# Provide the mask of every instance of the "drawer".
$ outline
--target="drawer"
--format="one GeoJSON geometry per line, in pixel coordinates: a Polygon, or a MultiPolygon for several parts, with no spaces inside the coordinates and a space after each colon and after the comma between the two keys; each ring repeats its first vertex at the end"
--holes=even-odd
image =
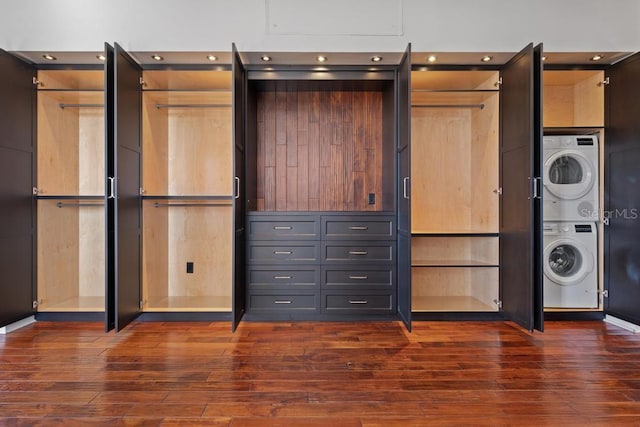
{"type": "Polygon", "coordinates": [[[323,239],[344,240],[351,240],[355,239],[362,240],[395,240],[395,225],[394,218],[390,216],[379,217],[367,216],[354,216],[342,217],[322,216],[322,227],[323,239]]]}
{"type": "Polygon", "coordinates": [[[394,300],[393,295],[389,293],[381,294],[355,293],[345,294],[327,293],[323,295],[323,310],[328,312],[361,313],[365,312],[376,313],[390,313],[394,311],[394,300]]]}
{"type": "Polygon", "coordinates": [[[248,263],[281,264],[289,264],[293,263],[302,264],[319,264],[320,242],[307,242],[285,241],[278,242],[270,241],[253,241],[248,243],[248,263]]]}
{"type": "Polygon", "coordinates": [[[284,312],[289,311],[298,311],[313,312],[318,311],[318,294],[287,294],[289,293],[277,294],[252,293],[248,295],[248,309],[254,311],[284,312]]]}
{"type": "Polygon", "coordinates": [[[395,259],[395,242],[348,242],[343,243],[333,242],[322,242],[322,248],[323,262],[332,263],[343,263],[347,262],[352,263],[392,263],[395,259]]]}
{"type": "Polygon", "coordinates": [[[337,267],[328,267],[322,269],[322,285],[328,287],[360,287],[389,288],[393,287],[395,275],[395,271],[391,266],[385,267],[362,266],[362,268],[356,267],[343,268],[337,267]]]}
{"type": "Polygon", "coordinates": [[[320,281],[320,272],[318,268],[311,267],[305,268],[283,268],[265,267],[262,266],[258,267],[250,267],[248,271],[248,282],[249,286],[274,287],[282,286],[286,287],[297,286],[316,286],[320,281]]]}
{"type": "Polygon", "coordinates": [[[320,240],[320,222],[318,216],[271,216],[250,216],[248,219],[248,238],[251,240],[268,240],[272,239],[295,240],[299,239],[312,240],[320,240]]]}

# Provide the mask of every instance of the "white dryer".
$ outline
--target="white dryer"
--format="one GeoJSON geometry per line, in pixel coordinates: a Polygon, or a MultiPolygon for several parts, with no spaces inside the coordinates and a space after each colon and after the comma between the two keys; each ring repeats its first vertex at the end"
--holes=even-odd
{"type": "Polygon", "coordinates": [[[549,222],[544,222],[544,306],[548,308],[598,308],[597,237],[597,228],[595,223],[549,222]]]}
{"type": "Polygon", "coordinates": [[[564,135],[560,136],[543,136],[543,221],[595,221],[599,220],[598,149],[598,138],[594,135],[564,135]]]}

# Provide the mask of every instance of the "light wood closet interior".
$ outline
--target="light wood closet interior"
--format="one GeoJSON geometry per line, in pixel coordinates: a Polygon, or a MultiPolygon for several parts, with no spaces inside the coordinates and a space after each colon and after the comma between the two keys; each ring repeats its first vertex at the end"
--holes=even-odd
{"type": "Polygon", "coordinates": [[[99,70],[39,70],[37,78],[37,217],[37,290],[39,311],[100,312],[105,310],[105,246],[104,167],[105,142],[104,131],[104,72],[99,70]]]}
{"type": "MultiPolygon", "coordinates": [[[[545,135],[562,134],[582,134],[597,135],[599,151],[599,202],[602,213],[604,208],[604,191],[605,107],[605,74],[603,70],[545,70],[543,74],[543,125],[545,135]]],[[[598,255],[597,259],[598,277],[598,288],[601,292],[604,288],[604,227],[601,219],[597,224],[598,234],[598,255]]],[[[603,311],[602,298],[597,309],[575,309],[579,311],[603,311]]],[[[554,309],[550,308],[546,311],[571,311],[574,309],[554,309]]]]}
{"type": "Polygon", "coordinates": [[[233,186],[233,167],[231,73],[227,71],[156,70],[143,72],[142,128],[143,244],[142,280],[143,286],[143,311],[231,311],[233,214],[232,208],[233,186]]]}
{"type": "Polygon", "coordinates": [[[499,298],[498,255],[499,201],[497,193],[498,186],[499,110],[498,71],[412,71],[411,145],[412,205],[412,311],[497,311],[499,298]]]}

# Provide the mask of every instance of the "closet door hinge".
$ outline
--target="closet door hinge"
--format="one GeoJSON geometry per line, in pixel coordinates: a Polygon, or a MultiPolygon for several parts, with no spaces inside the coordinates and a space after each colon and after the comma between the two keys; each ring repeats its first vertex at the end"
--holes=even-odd
{"type": "Polygon", "coordinates": [[[603,290],[601,293],[603,298],[608,298],[609,296],[608,290],[603,290]]]}
{"type": "Polygon", "coordinates": [[[35,309],[40,305],[42,305],[43,301],[44,300],[34,300],[33,302],[32,300],[32,305],[33,309],[35,309]]]}
{"type": "Polygon", "coordinates": [[[503,190],[502,187],[500,187],[498,188],[493,190],[493,193],[500,196],[501,195],[503,194],[503,190]]]}
{"type": "Polygon", "coordinates": [[[503,84],[503,79],[501,76],[494,84],[495,87],[498,88],[503,84]]]}
{"type": "Polygon", "coordinates": [[[33,187],[32,190],[32,194],[34,195],[38,195],[39,193],[39,189],[37,187],[33,187]]]}
{"type": "Polygon", "coordinates": [[[147,84],[143,79],[141,76],[139,79],[139,82],[140,86],[145,87],[147,86],[147,84]]]}
{"type": "Polygon", "coordinates": [[[143,188],[139,188],[139,195],[142,196],[144,195],[145,191],[143,188]]]}
{"type": "Polygon", "coordinates": [[[597,86],[601,87],[602,86],[611,84],[610,83],[610,77],[606,77],[603,81],[599,82],[598,82],[597,86]]]}
{"type": "Polygon", "coordinates": [[[142,300],[139,303],[139,307],[141,311],[146,303],[146,300],[142,300]]]}
{"type": "Polygon", "coordinates": [[[603,225],[608,226],[610,225],[610,218],[608,217],[604,217],[602,221],[603,225]]]}
{"type": "Polygon", "coordinates": [[[38,80],[36,76],[32,77],[32,82],[34,86],[38,87],[42,87],[44,86],[43,82],[38,80]]]}
{"type": "Polygon", "coordinates": [[[497,299],[494,299],[493,301],[499,309],[502,309],[503,305],[502,301],[497,299]]]}

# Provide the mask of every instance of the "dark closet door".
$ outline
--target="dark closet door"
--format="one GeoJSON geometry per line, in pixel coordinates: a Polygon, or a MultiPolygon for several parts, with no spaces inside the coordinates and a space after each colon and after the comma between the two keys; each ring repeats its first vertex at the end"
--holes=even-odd
{"type": "Polygon", "coordinates": [[[233,206],[234,212],[234,265],[232,301],[232,330],[235,331],[245,312],[246,283],[245,276],[245,223],[246,209],[245,196],[246,192],[245,171],[245,125],[246,103],[246,72],[234,43],[232,49],[233,103],[233,132],[234,154],[234,202],[233,206]]]}
{"type": "Polygon", "coordinates": [[[534,134],[533,167],[533,176],[538,178],[534,181],[535,188],[533,225],[534,241],[533,273],[534,319],[534,329],[544,331],[544,321],[543,270],[544,266],[543,255],[544,250],[543,221],[542,177],[543,171],[542,145],[543,137],[543,97],[543,45],[539,44],[534,49],[534,121],[533,130],[534,134]]]}
{"type": "Polygon", "coordinates": [[[640,324],[640,194],[639,185],[640,179],[640,54],[636,54],[612,66],[606,73],[610,84],[605,88],[606,122],[605,162],[604,166],[605,178],[605,216],[609,221],[609,225],[604,227],[604,262],[605,286],[609,296],[605,300],[605,313],[629,322],[640,324]]]}
{"type": "Polygon", "coordinates": [[[33,68],[5,51],[0,50],[0,328],[34,314],[33,304],[35,293],[34,211],[35,206],[32,194],[33,189],[35,161],[34,156],[35,90],[32,79],[36,74],[33,68]]]}
{"type": "Polygon", "coordinates": [[[540,204],[535,202],[537,181],[536,169],[536,152],[540,150],[539,137],[541,131],[540,124],[536,123],[537,87],[535,80],[541,76],[535,70],[534,47],[530,44],[501,68],[502,83],[500,93],[501,128],[500,143],[500,185],[502,189],[500,208],[500,288],[503,313],[507,319],[515,322],[530,331],[534,328],[534,310],[536,249],[541,232],[537,223],[537,214],[540,204]]]}
{"type": "Polygon", "coordinates": [[[410,332],[411,328],[411,312],[412,302],[411,279],[411,215],[410,192],[410,156],[411,124],[411,45],[409,44],[398,68],[397,89],[397,108],[398,144],[397,161],[398,167],[397,182],[398,186],[397,195],[397,264],[398,314],[410,332]]]}
{"type": "Polygon", "coordinates": [[[119,45],[115,43],[114,66],[115,70],[114,117],[113,169],[109,176],[109,201],[114,212],[113,249],[109,262],[114,264],[115,331],[121,330],[139,315],[141,296],[141,210],[140,185],[141,159],[141,69],[137,64],[119,45]]]}
{"type": "Polygon", "coordinates": [[[115,204],[109,199],[111,190],[109,177],[114,176],[114,128],[114,98],[115,84],[114,80],[115,74],[114,68],[115,56],[113,47],[105,43],[104,87],[105,93],[105,106],[104,110],[105,118],[105,215],[106,222],[105,233],[106,252],[105,275],[105,331],[107,332],[115,328],[115,264],[114,260],[115,248],[115,204]]]}

